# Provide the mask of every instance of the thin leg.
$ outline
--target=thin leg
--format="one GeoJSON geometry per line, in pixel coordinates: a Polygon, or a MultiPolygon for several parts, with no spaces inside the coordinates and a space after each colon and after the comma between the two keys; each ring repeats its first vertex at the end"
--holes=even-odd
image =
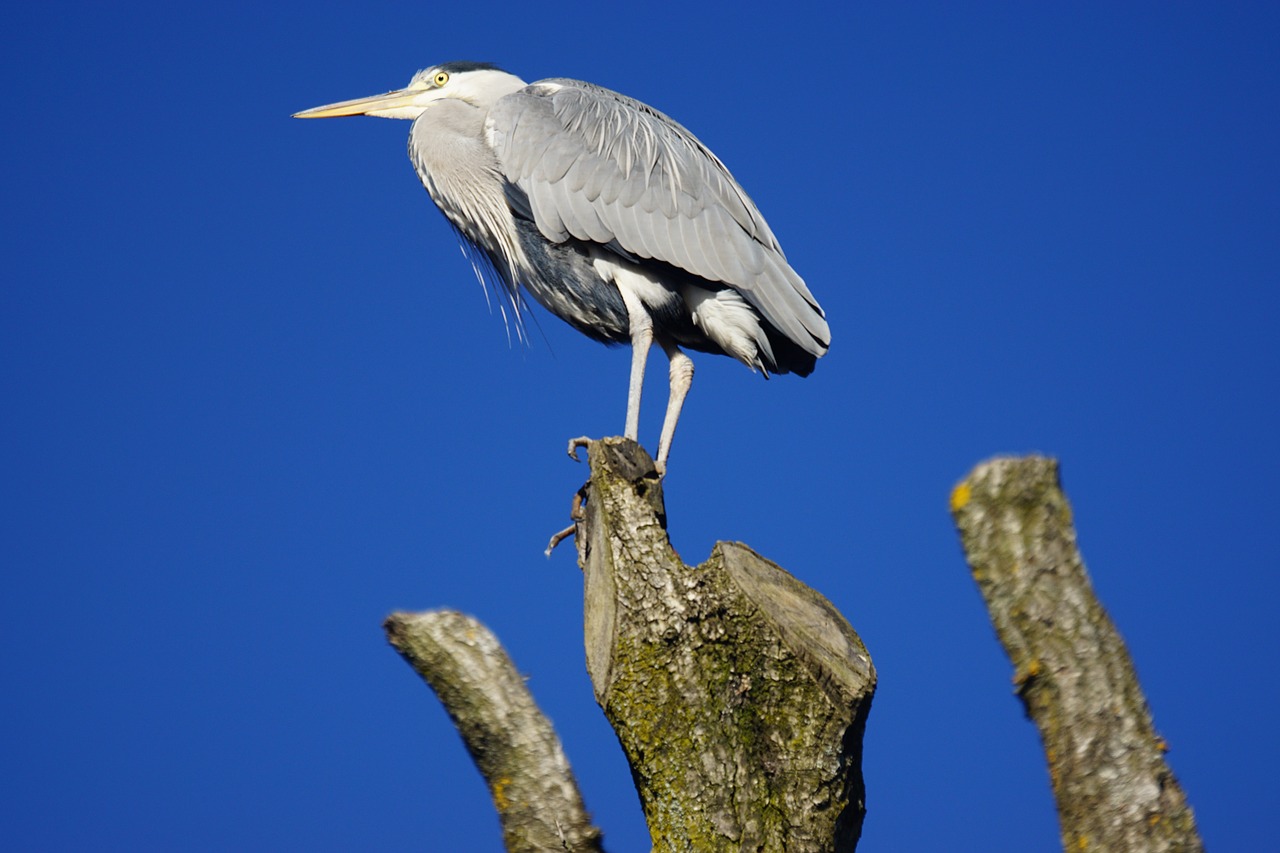
{"type": "Polygon", "coordinates": [[[625,429],[624,436],[638,442],[640,407],[645,367],[650,347],[653,341],[653,332],[652,319],[637,295],[627,287],[619,285],[619,289],[628,312],[632,350],[632,357],[625,429]]]}
{"type": "Polygon", "coordinates": [[[669,373],[670,390],[668,403],[659,443],[656,467],[660,474],[665,474],[667,461],[676,427],[682,407],[691,385],[694,372],[693,361],[675,345],[663,341],[662,346],[670,362],[669,373]]]}

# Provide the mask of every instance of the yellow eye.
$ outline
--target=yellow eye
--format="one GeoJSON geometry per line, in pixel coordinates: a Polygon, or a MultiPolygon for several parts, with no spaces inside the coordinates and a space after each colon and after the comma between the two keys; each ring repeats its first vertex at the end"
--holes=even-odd
{"type": "Polygon", "coordinates": [[[437,88],[445,86],[450,79],[450,75],[446,72],[441,71],[436,74],[433,79],[434,84],[437,88]]]}

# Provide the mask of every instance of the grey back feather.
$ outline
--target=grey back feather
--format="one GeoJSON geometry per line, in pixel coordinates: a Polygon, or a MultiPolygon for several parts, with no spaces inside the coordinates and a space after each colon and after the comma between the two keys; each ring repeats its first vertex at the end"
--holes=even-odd
{"type": "Polygon", "coordinates": [[[831,336],[822,311],[802,279],[790,268],[778,242],[757,208],[716,156],[680,124],[644,104],[607,89],[577,80],[555,78],[538,82],[501,99],[489,109],[485,134],[506,177],[519,192],[510,194],[514,207],[535,222],[544,237],[559,244],[571,238],[609,246],[627,257],[655,259],[738,290],[774,327],[815,357],[826,353],[831,336]]]}

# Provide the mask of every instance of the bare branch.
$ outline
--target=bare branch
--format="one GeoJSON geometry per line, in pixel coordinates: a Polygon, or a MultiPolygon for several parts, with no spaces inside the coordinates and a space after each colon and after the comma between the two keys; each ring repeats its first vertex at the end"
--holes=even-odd
{"type": "Polygon", "coordinates": [[[985,600],[998,635],[1015,668],[1014,683],[1027,712],[1039,730],[1057,803],[1064,850],[1160,853],[1203,850],[1187,799],[1165,760],[1166,744],[1156,731],[1125,644],[1095,595],[1077,547],[1070,506],[1060,487],[1056,461],[1040,457],[996,459],[980,465],[952,491],[952,510],[974,578],[985,600]]]}
{"type": "Polygon", "coordinates": [[[601,850],[601,832],[592,825],[566,758],[552,726],[535,703],[524,681],[494,635],[476,619],[453,611],[441,610],[417,614],[395,613],[383,623],[390,642],[433,689],[457,727],[490,790],[502,824],[506,849],[512,853],[540,851],[568,851],[596,853],[601,850]]]}

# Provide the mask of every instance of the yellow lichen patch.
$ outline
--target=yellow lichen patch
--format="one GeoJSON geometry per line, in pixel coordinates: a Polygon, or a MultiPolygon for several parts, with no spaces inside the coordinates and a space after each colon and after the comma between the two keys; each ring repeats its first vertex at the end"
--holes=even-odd
{"type": "Polygon", "coordinates": [[[1077,842],[1077,848],[1082,851],[1089,849],[1089,841],[1087,837],[1082,835],[1078,837],[1077,842]]]}
{"type": "Polygon", "coordinates": [[[962,482],[953,489],[950,498],[950,507],[952,513],[957,513],[971,500],[971,489],[968,484],[962,482]]]}
{"type": "Polygon", "coordinates": [[[504,813],[511,804],[505,796],[505,789],[512,781],[510,777],[502,776],[495,779],[492,784],[492,794],[495,806],[500,813],[504,813]]]}
{"type": "Polygon", "coordinates": [[[1038,677],[1043,671],[1043,666],[1038,659],[1033,659],[1025,664],[1017,668],[1012,678],[1012,682],[1017,686],[1022,686],[1029,680],[1038,677]]]}

